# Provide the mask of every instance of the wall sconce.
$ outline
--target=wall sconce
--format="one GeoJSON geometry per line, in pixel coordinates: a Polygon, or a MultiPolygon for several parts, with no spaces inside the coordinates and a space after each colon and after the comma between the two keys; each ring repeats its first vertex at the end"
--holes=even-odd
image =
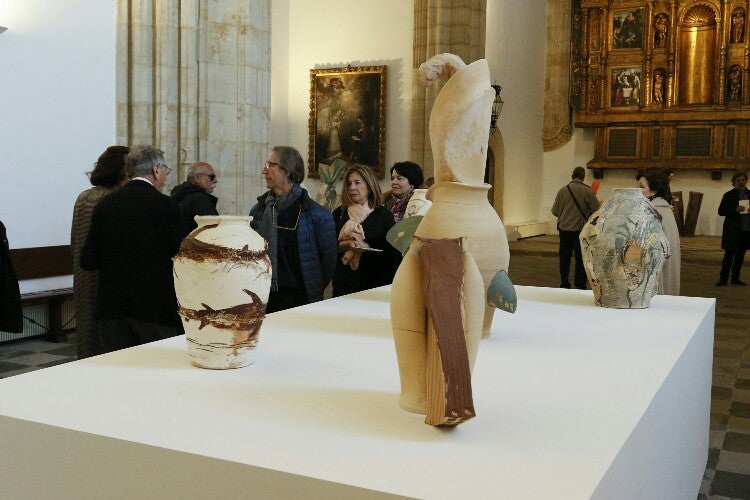
{"type": "Polygon", "coordinates": [[[0,26],[0,34],[1,34],[7,30],[9,28],[2,26],[0,26]]]}
{"type": "Polygon", "coordinates": [[[492,105],[491,120],[490,127],[490,131],[494,133],[497,129],[497,120],[502,109],[504,103],[500,95],[502,88],[500,85],[494,84],[490,86],[494,89],[496,95],[492,105]]]}

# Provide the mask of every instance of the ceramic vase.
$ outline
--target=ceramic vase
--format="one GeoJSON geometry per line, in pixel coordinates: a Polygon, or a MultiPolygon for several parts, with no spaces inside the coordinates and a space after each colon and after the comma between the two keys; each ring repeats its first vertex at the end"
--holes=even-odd
{"type": "Polygon", "coordinates": [[[612,308],[649,308],[651,298],[658,292],[662,266],[669,255],[669,245],[661,224],[660,217],[638,188],[614,189],[613,195],[588,219],[580,234],[580,239],[584,265],[595,299],[595,305],[612,308]]]}
{"type": "Polygon", "coordinates": [[[269,295],[271,280],[271,265],[265,240],[250,227],[251,216],[196,216],[197,227],[183,241],[179,252],[174,258],[174,279],[180,314],[186,333],[189,357],[193,365],[204,368],[217,369],[237,368],[249,365],[254,361],[254,354],[269,295]]]}
{"type": "Polygon", "coordinates": [[[415,189],[406,207],[404,214],[404,218],[419,215],[424,216],[427,212],[432,204],[432,202],[426,198],[427,189],[415,189]]]}
{"type": "MultiPolygon", "coordinates": [[[[422,281],[423,273],[419,256],[420,242],[416,237],[396,273],[392,285],[390,308],[401,385],[400,406],[407,411],[427,415],[428,407],[428,359],[428,350],[434,349],[434,330],[429,321],[422,289],[422,281]]],[[[473,370],[481,336],[484,313],[484,286],[480,272],[470,253],[466,250],[466,240],[463,241],[463,253],[464,280],[462,294],[463,325],[470,370],[473,370]]]]}
{"type": "MultiPolygon", "coordinates": [[[[415,236],[426,238],[451,238],[466,237],[465,243],[477,266],[483,279],[485,296],[492,279],[499,270],[507,271],[510,257],[508,242],[503,223],[488,201],[487,195],[490,184],[475,185],[452,182],[440,182],[435,184],[428,190],[427,198],[432,201],[432,205],[417,229],[415,236]]],[[[489,338],[495,307],[482,298],[480,300],[485,312],[482,329],[482,338],[489,338]]]]}

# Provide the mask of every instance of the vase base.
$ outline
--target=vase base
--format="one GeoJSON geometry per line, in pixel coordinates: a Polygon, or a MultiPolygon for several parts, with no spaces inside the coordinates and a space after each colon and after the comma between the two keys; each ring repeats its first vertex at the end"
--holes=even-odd
{"type": "Polygon", "coordinates": [[[190,361],[192,365],[200,368],[218,370],[241,368],[251,365],[255,362],[255,352],[253,350],[248,352],[239,354],[223,354],[204,355],[197,356],[190,354],[190,361]]]}

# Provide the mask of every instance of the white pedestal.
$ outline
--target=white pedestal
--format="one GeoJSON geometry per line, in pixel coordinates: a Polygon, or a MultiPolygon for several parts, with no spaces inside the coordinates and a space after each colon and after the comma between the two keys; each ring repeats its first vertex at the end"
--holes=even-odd
{"type": "Polygon", "coordinates": [[[256,364],[242,369],[223,371],[202,370],[189,365],[184,338],[180,337],[0,380],[0,498],[379,498],[391,495],[424,498],[686,499],[696,497],[707,458],[714,312],[714,299],[658,296],[646,310],[613,310],[594,307],[591,292],[517,286],[519,301],[516,315],[497,312],[491,338],[481,343],[473,379],[476,418],[450,431],[424,425],[423,417],[402,411],[398,405],[399,379],[389,320],[388,287],[269,315],[261,331],[256,364]]]}

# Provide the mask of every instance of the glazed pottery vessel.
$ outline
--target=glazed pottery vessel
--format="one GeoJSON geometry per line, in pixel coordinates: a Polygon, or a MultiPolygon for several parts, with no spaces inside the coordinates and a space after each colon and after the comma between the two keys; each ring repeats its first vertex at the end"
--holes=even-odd
{"type": "MultiPolygon", "coordinates": [[[[397,271],[392,284],[391,301],[391,319],[398,362],[401,386],[400,405],[405,410],[416,413],[427,414],[428,406],[428,351],[435,348],[434,329],[428,316],[422,287],[423,271],[420,259],[421,241],[416,237],[397,271]]],[[[463,248],[463,287],[461,291],[463,316],[462,320],[470,370],[473,369],[481,336],[485,301],[483,281],[480,272],[464,243],[463,248]]]]}
{"type": "Polygon", "coordinates": [[[427,189],[415,189],[406,207],[404,214],[404,218],[405,218],[417,215],[425,215],[432,204],[432,202],[426,198],[427,193],[427,189]]]}
{"type": "Polygon", "coordinates": [[[254,351],[268,300],[271,282],[271,265],[265,240],[250,227],[251,216],[196,216],[197,227],[183,241],[179,252],[174,258],[175,289],[188,344],[188,354],[193,365],[204,368],[223,369],[247,366],[254,361],[254,351]]]}
{"type": "Polygon", "coordinates": [[[638,188],[614,189],[613,195],[588,219],[580,234],[580,239],[584,265],[595,299],[596,305],[613,308],[649,308],[651,298],[658,292],[662,267],[669,254],[669,245],[661,224],[660,217],[638,188]]]}
{"type": "MultiPolygon", "coordinates": [[[[429,189],[427,196],[433,203],[417,229],[415,236],[426,238],[449,238],[466,237],[465,244],[477,265],[483,279],[485,295],[494,275],[501,270],[508,271],[510,256],[508,242],[503,223],[488,201],[487,194],[490,184],[473,185],[451,182],[438,182],[429,189]]],[[[485,310],[482,331],[482,338],[489,337],[495,307],[482,298],[482,305],[485,310]]]]}

